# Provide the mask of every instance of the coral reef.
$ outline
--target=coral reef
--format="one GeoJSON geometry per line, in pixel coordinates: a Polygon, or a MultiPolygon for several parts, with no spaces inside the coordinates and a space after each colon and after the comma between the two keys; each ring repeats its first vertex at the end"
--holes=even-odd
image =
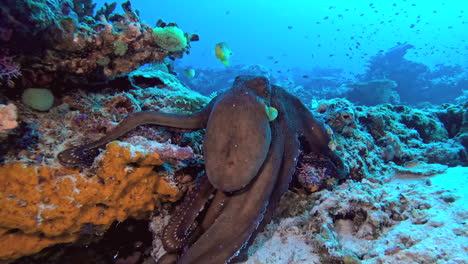
{"type": "Polygon", "coordinates": [[[343,263],[363,263],[370,264],[387,263],[391,264],[404,263],[466,263],[466,240],[467,234],[465,224],[468,213],[466,206],[467,198],[462,187],[468,181],[466,168],[435,169],[428,167],[423,174],[407,172],[376,178],[365,179],[361,182],[348,181],[334,189],[317,192],[308,197],[291,193],[281,201],[277,221],[267,226],[266,231],[258,237],[249,252],[250,257],[244,264],[263,263],[310,263],[314,264],[343,263]],[[431,169],[435,176],[430,174],[431,169]]]}
{"type": "Polygon", "coordinates": [[[156,71],[146,72],[139,71],[112,80],[132,89],[125,92],[113,91],[109,94],[92,94],[78,93],[63,98],[47,112],[32,111],[21,102],[17,102],[19,125],[2,139],[1,150],[3,164],[0,168],[1,216],[2,241],[8,244],[2,245],[1,260],[10,260],[37,252],[46,247],[60,243],[73,242],[89,233],[88,229],[95,230],[91,234],[101,234],[115,221],[123,221],[129,217],[145,217],[163,202],[177,200],[193,178],[201,169],[195,158],[201,149],[200,137],[193,132],[184,137],[178,131],[168,131],[155,127],[143,127],[123,138],[126,142],[114,142],[108,145],[106,150],[91,169],[83,171],[65,169],[57,164],[55,156],[65,145],[99,137],[103,132],[113,129],[116,123],[130,113],[144,109],[162,109],[169,112],[187,113],[199,110],[209,99],[191,91],[170,74],[156,71]],[[11,243],[12,239],[23,243],[11,243]],[[82,132],[71,134],[71,130],[82,132]],[[185,146],[174,145],[171,141],[185,146]]]}
{"type": "MultiPolygon", "coordinates": [[[[178,78],[185,83],[192,89],[206,96],[210,96],[213,94],[218,93],[226,89],[228,89],[233,82],[235,77],[239,75],[259,75],[264,76],[271,80],[272,83],[276,83],[278,79],[273,75],[269,69],[261,65],[232,65],[234,66],[227,67],[221,70],[217,69],[198,69],[195,78],[189,78],[183,71],[183,69],[176,69],[178,78]]],[[[287,87],[282,82],[279,86],[287,87]]]]}
{"type": "Polygon", "coordinates": [[[404,57],[414,47],[405,43],[371,57],[366,74],[350,77],[341,69],[284,69],[273,71],[261,65],[237,65],[221,70],[201,69],[195,64],[196,76],[190,79],[174,61],[188,54],[198,36],[184,32],[174,23],[157,22],[156,29],[141,22],[139,12],[126,0],[122,5],[123,13],[116,13],[116,3],[107,3],[96,12],[93,0],[2,0],[0,11],[0,262],[9,262],[26,255],[17,264],[68,263],[121,263],[142,262],[151,253],[155,259],[163,254],[160,241],[162,230],[179,206],[175,201],[195,186],[195,180],[205,167],[202,152],[204,131],[191,132],[155,126],[143,126],[109,144],[89,170],[66,169],[57,163],[55,154],[67,147],[95,140],[109,132],[129,114],[143,110],[188,114],[203,108],[215,96],[230,86],[237,75],[262,75],[283,87],[307,104],[315,117],[327,124],[333,137],[329,147],[338,151],[350,171],[350,180],[339,185],[320,158],[302,153],[298,156],[297,180],[286,193],[274,220],[257,238],[250,250],[247,263],[434,263],[466,263],[466,196],[460,186],[467,186],[466,169],[453,166],[468,166],[468,72],[460,66],[436,65],[433,69],[404,57]],[[20,98],[24,91],[33,87],[49,89],[56,98],[42,112],[31,109],[20,98]],[[121,238],[132,249],[125,254],[121,244],[111,244],[121,238]],[[134,240],[122,238],[139,229],[134,240]],[[150,219],[153,235],[146,229],[150,219]]]}
{"type": "Polygon", "coordinates": [[[426,101],[438,104],[449,102],[454,100],[458,95],[462,94],[462,90],[468,83],[468,73],[460,66],[451,66],[439,65],[434,69],[429,69],[426,65],[403,58],[408,51],[415,47],[407,43],[403,43],[394,47],[386,52],[377,54],[370,58],[368,68],[365,74],[361,77],[361,81],[369,81],[377,79],[387,79],[395,81],[397,85],[395,89],[398,93],[402,102],[410,104],[415,104],[426,101]]]}
{"type": "Polygon", "coordinates": [[[43,248],[57,243],[70,242],[77,239],[82,229],[87,225],[93,225],[95,229],[106,230],[114,220],[122,221],[130,217],[142,217],[155,208],[155,201],[174,201],[178,199],[180,194],[177,188],[171,185],[171,180],[160,176],[153,168],[164,163],[157,153],[122,142],[114,142],[108,145],[100,160],[96,170],[96,176],[90,178],[78,171],[64,168],[44,167],[19,163],[12,163],[0,167],[0,187],[1,193],[0,226],[2,231],[0,259],[7,260],[37,252],[43,248]],[[11,243],[18,240],[24,243],[11,243]]]}
{"type": "Polygon", "coordinates": [[[403,165],[408,162],[419,161],[430,163],[438,163],[453,166],[461,165],[466,166],[468,162],[467,152],[460,139],[462,123],[461,118],[466,112],[466,105],[448,105],[435,111],[431,110],[415,109],[403,106],[394,106],[389,104],[371,107],[357,106],[344,99],[335,99],[333,100],[318,100],[311,110],[335,131],[335,145],[345,159],[351,171],[352,178],[361,179],[373,174],[388,172],[395,165],[403,165]],[[452,109],[452,114],[448,114],[446,109],[452,109]],[[449,135],[448,130],[452,130],[449,135]],[[447,120],[450,116],[451,120],[447,120]]]}
{"type": "Polygon", "coordinates": [[[366,82],[362,82],[347,84],[345,86],[351,89],[345,93],[345,97],[349,100],[355,103],[369,106],[373,105],[389,103],[392,104],[396,104],[400,103],[400,99],[398,94],[395,89],[397,86],[396,82],[386,79],[380,80],[374,80],[366,82]]]}
{"type": "MultiPolygon", "coordinates": [[[[109,80],[106,86],[122,88],[104,90],[97,93],[74,93],[62,98],[47,112],[33,111],[20,102],[14,102],[18,109],[18,127],[11,131],[3,145],[3,169],[24,166],[21,170],[30,171],[33,178],[45,178],[47,184],[62,185],[70,190],[71,178],[77,178],[76,184],[83,186],[95,182],[89,188],[90,192],[106,172],[106,167],[102,166],[105,159],[101,158],[89,172],[67,171],[56,165],[55,156],[58,151],[71,144],[78,144],[88,140],[95,140],[114,128],[116,124],[129,114],[141,110],[157,110],[176,113],[189,113],[200,110],[210,99],[194,92],[158,64],[154,67],[139,70],[109,80]],[[94,174],[98,177],[87,177],[94,174]]],[[[376,176],[395,171],[417,175],[417,168],[424,168],[424,163],[439,163],[451,166],[466,165],[466,151],[467,117],[466,104],[452,105],[447,103],[436,108],[418,109],[388,104],[373,106],[360,106],[343,99],[317,100],[311,109],[315,116],[328,124],[334,131],[334,145],[350,169],[351,178],[365,182],[376,176]]],[[[158,153],[164,165],[143,165],[142,161],[125,163],[123,168],[113,164],[107,169],[121,170],[129,174],[143,167],[158,179],[177,182],[177,187],[169,187],[179,195],[193,186],[192,182],[202,167],[200,157],[203,132],[181,133],[176,130],[168,130],[152,126],[144,126],[119,139],[127,143],[113,143],[108,147],[123,155],[108,160],[124,159],[131,152],[158,153]]],[[[78,217],[76,222],[68,221],[69,227],[61,225],[62,233],[58,235],[44,235],[45,224],[31,228],[27,233],[22,228],[9,226],[4,231],[4,236],[10,236],[14,239],[24,241],[24,251],[18,250],[16,255],[8,257],[12,259],[25,254],[30,254],[50,245],[77,240],[91,226],[93,230],[105,231],[117,216],[111,219],[110,214],[105,225],[98,222],[90,224],[78,217]]],[[[300,170],[300,185],[310,193],[335,186],[326,170],[308,170],[307,158],[303,158],[300,170]]],[[[128,210],[128,214],[122,216],[121,221],[128,216],[146,216],[149,208],[156,208],[160,212],[155,218],[153,225],[155,232],[166,224],[173,206],[154,207],[164,200],[154,199],[128,210]]],[[[303,197],[293,203],[302,204],[311,201],[311,197],[303,197]]],[[[155,238],[153,250],[157,251],[160,246],[155,238]]],[[[45,216],[52,211],[45,208],[40,214],[45,216]]],[[[118,208],[122,204],[114,204],[106,210],[118,208]]],[[[350,259],[355,258],[355,254],[348,251],[350,259]]],[[[298,223],[293,221],[289,228],[298,229],[292,225],[298,223]]],[[[93,199],[90,203],[101,204],[93,199]]],[[[43,198],[42,194],[36,193],[37,197],[43,198]]],[[[327,256],[327,252],[316,251],[327,256]]],[[[108,150],[102,156],[110,155],[108,150]]],[[[72,198],[80,194],[72,193],[72,198]]]]}
{"type": "MultiPolygon", "coordinates": [[[[158,46],[153,35],[153,29],[147,25],[140,22],[138,16],[132,9],[129,1],[122,3],[125,14],[117,14],[111,13],[115,7],[114,3],[101,10],[93,17],[94,4],[89,1],[52,1],[40,0],[30,1],[24,0],[18,1],[8,0],[1,8],[2,15],[1,22],[5,32],[1,33],[0,43],[5,51],[15,56],[15,61],[21,65],[22,76],[15,75],[15,84],[20,88],[39,87],[57,90],[69,90],[75,87],[84,88],[82,84],[90,84],[105,81],[112,77],[133,71],[143,64],[153,62],[162,62],[166,58],[179,58],[190,49],[190,41],[198,39],[198,36],[184,33],[172,23],[167,26],[180,33],[186,44],[176,50],[158,46]],[[42,47],[37,49],[25,45],[32,41],[36,43],[35,47],[42,47]]],[[[11,74],[4,73],[7,82],[12,82],[11,74]]],[[[0,63],[0,65],[12,65],[12,63],[0,63]]],[[[8,68],[2,66],[2,72],[8,68]]]]}

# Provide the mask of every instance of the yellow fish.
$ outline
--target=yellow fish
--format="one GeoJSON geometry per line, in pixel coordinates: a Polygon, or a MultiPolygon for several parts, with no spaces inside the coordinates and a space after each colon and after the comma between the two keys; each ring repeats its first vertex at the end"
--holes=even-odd
{"type": "Polygon", "coordinates": [[[188,68],[183,70],[186,75],[191,78],[194,78],[196,71],[195,73],[195,69],[191,68],[188,68]]]}
{"type": "Polygon", "coordinates": [[[269,121],[273,121],[277,118],[278,114],[278,110],[276,108],[267,106],[266,104],[265,107],[265,108],[269,121]]]}
{"type": "Polygon", "coordinates": [[[226,42],[223,42],[216,44],[215,51],[216,56],[225,66],[229,66],[230,64],[229,59],[232,54],[232,52],[230,48],[226,42]]]}

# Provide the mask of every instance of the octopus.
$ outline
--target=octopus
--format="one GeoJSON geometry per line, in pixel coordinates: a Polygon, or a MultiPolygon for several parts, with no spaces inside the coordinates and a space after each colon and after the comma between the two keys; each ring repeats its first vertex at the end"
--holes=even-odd
{"type": "Polygon", "coordinates": [[[138,126],[150,124],[190,130],[206,129],[203,147],[205,170],[197,179],[195,187],[186,195],[162,233],[162,242],[167,253],[159,260],[158,264],[209,264],[232,263],[247,259],[246,250],[260,231],[270,222],[283,194],[287,191],[294,180],[301,153],[321,157],[319,164],[336,178],[345,178],[346,170],[341,159],[329,144],[332,136],[322,123],[315,119],[308,109],[295,97],[279,86],[271,84],[267,78],[260,76],[238,76],[231,88],[220,94],[201,110],[189,115],[184,115],[151,111],[137,112],[126,117],[114,130],[97,141],[67,149],[58,155],[58,159],[64,166],[91,166],[100,149],[109,142],[118,138],[138,126]]]}

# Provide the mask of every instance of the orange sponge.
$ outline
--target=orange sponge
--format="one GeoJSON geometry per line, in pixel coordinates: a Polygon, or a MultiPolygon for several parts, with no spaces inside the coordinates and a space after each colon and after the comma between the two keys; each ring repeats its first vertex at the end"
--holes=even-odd
{"type": "Polygon", "coordinates": [[[8,164],[0,167],[0,261],[6,261],[37,252],[46,247],[54,244],[73,241],[78,238],[79,230],[86,224],[91,223],[95,226],[107,229],[114,220],[122,221],[131,216],[137,218],[146,216],[154,207],[156,202],[167,201],[176,201],[181,195],[178,189],[166,179],[160,176],[154,171],[154,167],[163,164],[157,153],[148,153],[143,150],[138,150],[132,145],[116,141],[109,144],[94,177],[85,176],[78,171],[62,167],[42,167],[20,163],[8,164]]]}

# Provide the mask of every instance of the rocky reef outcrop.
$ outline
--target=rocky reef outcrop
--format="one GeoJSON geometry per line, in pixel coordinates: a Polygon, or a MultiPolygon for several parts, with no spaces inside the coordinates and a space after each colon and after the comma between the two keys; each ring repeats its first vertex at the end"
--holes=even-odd
{"type": "Polygon", "coordinates": [[[110,4],[95,12],[93,1],[69,0],[48,1],[44,0],[23,0],[19,1],[7,0],[0,8],[0,24],[2,25],[0,35],[0,58],[4,57],[10,60],[0,59],[0,69],[5,68],[0,74],[3,85],[17,88],[4,91],[8,94],[15,94],[23,88],[29,88],[36,87],[49,89],[57,93],[71,90],[75,88],[83,88],[94,83],[102,83],[118,75],[130,72],[147,63],[164,63],[166,58],[172,59],[181,58],[183,54],[189,52],[191,41],[198,40],[198,36],[183,32],[173,23],[166,24],[160,20],[156,28],[165,29],[157,31],[140,21],[138,12],[133,10],[129,1],[122,3],[123,14],[114,13],[116,3],[110,4]],[[18,74],[13,75],[5,71],[7,66],[11,68],[16,65],[18,74]],[[159,39],[172,40],[163,43],[159,39]],[[175,50],[171,45],[178,46],[175,50]]]}

